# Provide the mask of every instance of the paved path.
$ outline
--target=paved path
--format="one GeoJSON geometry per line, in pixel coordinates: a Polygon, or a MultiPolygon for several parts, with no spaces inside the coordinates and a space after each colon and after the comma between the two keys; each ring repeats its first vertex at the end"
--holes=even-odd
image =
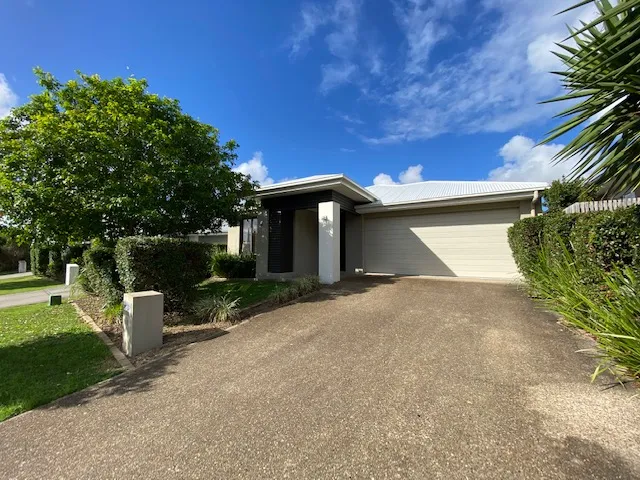
{"type": "Polygon", "coordinates": [[[209,478],[431,478],[532,478],[621,479],[640,478],[640,409],[632,391],[616,388],[605,390],[589,381],[594,360],[576,351],[585,346],[584,338],[566,330],[549,315],[534,309],[531,302],[511,286],[412,279],[369,278],[345,283],[339,295],[318,294],[307,301],[267,313],[214,340],[196,344],[103,384],[0,424],[0,478],[130,479],[209,478]]]}
{"type": "Polygon", "coordinates": [[[18,273],[6,274],[0,275],[0,280],[4,279],[17,278],[25,277],[29,276],[33,276],[33,272],[26,272],[24,273],[18,273]]]}
{"type": "Polygon", "coordinates": [[[63,285],[61,286],[54,286],[45,288],[41,290],[5,295],[0,295],[0,309],[8,307],[33,304],[47,302],[50,294],[61,294],[63,298],[67,298],[69,296],[70,288],[63,285]]]}

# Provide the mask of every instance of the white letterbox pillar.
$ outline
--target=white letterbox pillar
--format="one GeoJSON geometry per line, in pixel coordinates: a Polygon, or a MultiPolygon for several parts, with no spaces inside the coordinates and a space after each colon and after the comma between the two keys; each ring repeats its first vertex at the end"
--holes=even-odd
{"type": "Polygon", "coordinates": [[[66,266],[65,285],[66,285],[68,286],[74,284],[79,273],[79,265],[75,264],[67,264],[66,266]]]}
{"type": "Polygon", "coordinates": [[[327,202],[322,202],[318,204],[318,267],[320,282],[324,284],[331,284],[340,280],[340,205],[332,201],[327,202]]]}
{"type": "Polygon", "coordinates": [[[163,294],[155,291],[142,291],[144,292],[125,293],[123,301],[123,348],[125,355],[134,356],[145,351],[162,346],[163,336],[163,294]]]}
{"type": "Polygon", "coordinates": [[[18,273],[26,273],[27,271],[27,262],[24,260],[20,260],[18,263],[18,273]]]}

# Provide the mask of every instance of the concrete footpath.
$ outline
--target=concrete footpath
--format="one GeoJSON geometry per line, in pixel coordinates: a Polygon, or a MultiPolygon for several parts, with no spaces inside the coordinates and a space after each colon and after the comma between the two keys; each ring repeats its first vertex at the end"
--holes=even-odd
{"type": "Polygon", "coordinates": [[[50,294],[61,294],[63,298],[68,298],[70,289],[70,287],[62,285],[63,286],[54,286],[35,291],[5,295],[0,295],[0,309],[3,308],[47,302],[50,294]]]}

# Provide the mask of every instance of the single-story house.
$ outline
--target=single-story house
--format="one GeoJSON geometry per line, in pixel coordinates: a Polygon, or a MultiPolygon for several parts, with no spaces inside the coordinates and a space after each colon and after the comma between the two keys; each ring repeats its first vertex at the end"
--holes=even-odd
{"type": "Polygon", "coordinates": [[[222,227],[221,227],[219,232],[215,232],[207,231],[190,234],[186,235],[186,239],[190,241],[210,244],[214,245],[218,245],[222,249],[226,249],[228,237],[228,233],[229,229],[227,224],[223,223],[222,227]]]}
{"type": "Polygon", "coordinates": [[[371,273],[510,279],[517,278],[518,274],[507,239],[507,230],[516,220],[541,213],[540,197],[547,184],[539,182],[433,181],[399,185],[376,185],[365,188],[341,174],[308,177],[264,186],[256,191],[262,209],[257,218],[244,220],[240,226],[229,227],[228,252],[254,252],[257,257],[256,274],[258,278],[289,278],[309,274],[318,275],[323,283],[332,283],[347,275],[371,273]]]}

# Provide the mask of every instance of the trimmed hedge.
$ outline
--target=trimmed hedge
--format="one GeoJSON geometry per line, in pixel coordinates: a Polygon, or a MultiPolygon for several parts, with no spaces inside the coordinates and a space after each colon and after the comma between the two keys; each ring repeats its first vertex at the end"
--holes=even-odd
{"type": "Polygon", "coordinates": [[[534,266],[538,259],[538,254],[543,237],[545,218],[544,216],[537,216],[522,219],[516,222],[508,229],[508,239],[516,265],[522,274],[526,277],[534,266]]]}
{"type": "Polygon", "coordinates": [[[255,255],[236,255],[224,252],[215,252],[212,258],[211,271],[213,275],[225,278],[255,278],[256,272],[256,259],[255,255]]]}
{"type": "Polygon", "coordinates": [[[604,285],[604,276],[613,270],[628,266],[640,272],[640,205],[616,210],[581,214],[571,214],[557,213],[519,220],[509,230],[509,241],[516,264],[526,280],[531,271],[540,260],[541,245],[545,247],[547,255],[553,257],[562,256],[566,250],[572,255],[584,278],[584,283],[604,285]]]}
{"type": "Polygon", "coordinates": [[[34,275],[42,276],[46,276],[49,263],[49,255],[50,249],[46,247],[35,244],[31,248],[30,254],[31,260],[31,270],[34,275]]]}
{"type": "Polygon", "coordinates": [[[124,289],[120,282],[116,267],[115,252],[113,248],[102,246],[95,246],[84,252],[83,257],[84,266],[81,273],[79,281],[85,290],[96,294],[104,298],[108,305],[114,305],[121,302],[124,289]]]}
{"type": "Polygon", "coordinates": [[[211,252],[211,246],[207,244],[192,242],[184,240],[160,237],[128,237],[118,241],[115,251],[115,258],[120,280],[126,292],[154,290],[164,293],[165,307],[169,311],[182,309],[188,301],[194,297],[199,283],[209,277],[209,271],[211,252]]]}

